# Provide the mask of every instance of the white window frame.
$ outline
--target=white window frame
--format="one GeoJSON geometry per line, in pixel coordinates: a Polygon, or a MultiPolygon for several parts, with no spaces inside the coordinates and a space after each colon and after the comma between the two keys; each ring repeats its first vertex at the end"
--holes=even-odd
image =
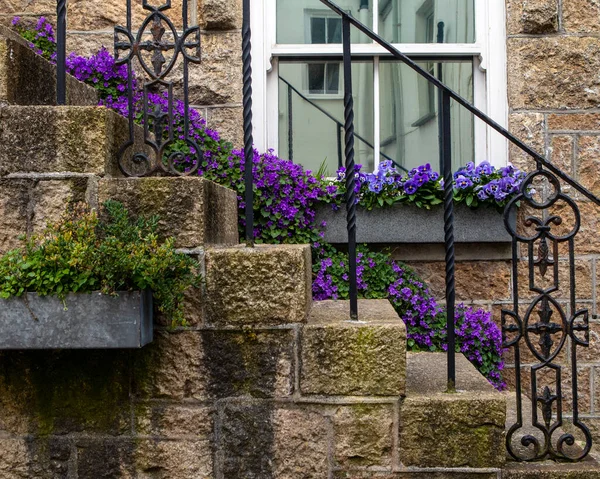
{"type": "MultiPolygon", "coordinates": [[[[508,126],[506,35],[505,23],[506,9],[504,0],[475,0],[475,42],[466,44],[402,44],[394,45],[405,55],[473,57],[474,105],[504,127],[508,126]]],[[[278,59],[301,55],[305,57],[342,56],[342,44],[318,45],[277,45],[276,40],[276,0],[252,0],[251,14],[252,44],[254,144],[261,152],[270,149],[278,151],[279,100],[278,59]]],[[[508,162],[508,141],[479,119],[475,119],[475,162],[487,160],[497,167],[505,166],[508,162]]],[[[389,56],[381,46],[370,44],[352,44],[352,55],[373,57],[376,65],[379,57],[389,56]]],[[[376,167],[380,157],[380,138],[379,111],[374,113],[375,153],[376,167]]],[[[374,68],[375,95],[374,106],[379,104],[379,94],[377,68],[374,68]]],[[[373,0],[373,12],[378,12],[378,0],[373,0]]],[[[378,21],[374,21],[374,27],[377,32],[378,21]]]]}

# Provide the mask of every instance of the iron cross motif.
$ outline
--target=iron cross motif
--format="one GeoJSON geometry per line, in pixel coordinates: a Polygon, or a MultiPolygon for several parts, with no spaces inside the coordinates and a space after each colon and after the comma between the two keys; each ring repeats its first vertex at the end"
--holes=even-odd
{"type": "Polygon", "coordinates": [[[550,357],[551,349],[554,343],[552,336],[557,334],[563,330],[562,325],[552,322],[551,319],[553,312],[549,305],[548,297],[544,297],[541,302],[541,306],[537,313],[539,315],[540,321],[527,327],[528,331],[540,336],[538,344],[541,346],[543,357],[547,359],[550,357]]]}
{"type": "Polygon", "coordinates": [[[166,30],[162,23],[161,17],[157,14],[155,14],[153,20],[153,24],[150,30],[152,35],[152,40],[138,43],[138,48],[152,53],[152,57],[151,62],[154,68],[154,72],[157,77],[161,76],[163,67],[166,62],[163,52],[175,49],[177,45],[174,43],[164,42],[162,39],[166,30]]]}

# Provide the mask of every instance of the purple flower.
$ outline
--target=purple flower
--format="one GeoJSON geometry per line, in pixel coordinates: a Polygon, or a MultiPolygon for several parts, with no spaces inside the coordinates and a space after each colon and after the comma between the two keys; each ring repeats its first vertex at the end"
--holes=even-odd
{"type": "Polygon", "coordinates": [[[455,183],[457,188],[460,189],[465,189],[470,187],[473,186],[473,182],[468,178],[464,176],[461,175],[456,178],[455,183]]]}
{"type": "Polygon", "coordinates": [[[418,186],[415,181],[411,180],[408,180],[408,181],[404,183],[404,191],[407,195],[411,195],[415,194],[418,188],[418,186]]]}

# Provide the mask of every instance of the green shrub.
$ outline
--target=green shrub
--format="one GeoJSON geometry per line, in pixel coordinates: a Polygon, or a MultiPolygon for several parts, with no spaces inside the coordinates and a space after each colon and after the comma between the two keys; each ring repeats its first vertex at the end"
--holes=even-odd
{"type": "Polygon", "coordinates": [[[100,291],[106,294],[116,295],[118,291],[152,289],[159,311],[171,317],[173,326],[186,324],[183,317],[183,295],[188,288],[199,284],[198,265],[190,256],[176,252],[173,239],[159,240],[156,232],[158,217],[132,219],[126,209],[119,202],[107,201],[102,208],[99,216],[83,204],[71,205],[59,221],[46,227],[42,234],[29,237],[23,249],[10,251],[0,258],[0,275],[3,279],[0,289],[0,297],[5,298],[22,295],[26,292],[35,292],[42,296],[52,295],[64,300],[68,293],[100,291]]]}

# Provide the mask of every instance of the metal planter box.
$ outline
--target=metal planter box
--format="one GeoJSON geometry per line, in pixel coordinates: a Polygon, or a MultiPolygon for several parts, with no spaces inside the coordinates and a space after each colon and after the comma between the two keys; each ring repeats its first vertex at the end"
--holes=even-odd
{"type": "Polygon", "coordinates": [[[27,298],[11,298],[7,300],[0,300],[0,350],[55,349],[116,349],[141,348],[153,340],[153,311],[152,294],[149,290],[142,292],[119,292],[117,296],[104,295],[98,292],[89,294],[83,293],[69,294],[64,302],[57,298],[48,296],[41,297],[34,293],[27,293],[27,298]]]}
{"type": "MultiPolygon", "coordinates": [[[[357,211],[357,242],[374,244],[378,243],[385,244],[407,243],[411,244],[444,243],[444,226],[443,209],[441,205],[428,210],[410,205],[396,205],[388,208],[379,208],[369,211],[359,207],[357,211]]],[[[471,209],[464,205],[456,205],[455,210],[454,236],[456,243],[511,243],[511,238],[506,230],[502,214],[492,208],[484,207],[471,209]]],[[[336,244],[347,243],[346,209],[342,207],[337,211],[333,211],[330,205],[322,205],[317,210],[317,225],[326,220],[324,241],[336,244]]],[[[515,224],[516,217],[510,220],[515,224]]]]}

